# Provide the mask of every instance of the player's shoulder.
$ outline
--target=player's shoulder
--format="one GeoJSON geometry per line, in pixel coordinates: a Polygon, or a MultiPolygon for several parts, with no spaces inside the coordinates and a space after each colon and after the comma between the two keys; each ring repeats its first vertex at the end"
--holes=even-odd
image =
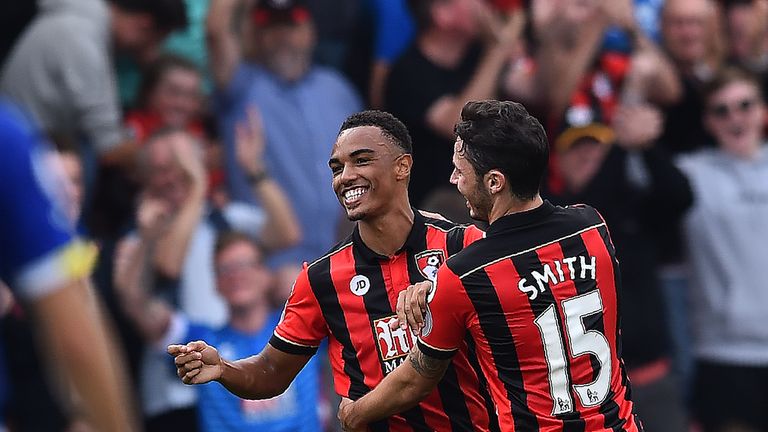
{"type": "Polygon", "coordinates": [[[9,150],[20,150],[25,148],[27,142],[32,141],[35,135],[35,129],[31,120],[22,110],[7,100],[0,98],[0,137],[2,140],[4,154],[9,150]]]}
{"type": "Polygon", "coordinates": [[[463,249],[457,253],[449,257],[446,261],[445,266],[453,273],[460,278],[469,273],[474,269],[482,266],[487,260],[487,249],[486,244],[489,241],[485,238],[481,238],[476,241],[468,245],[463,249]]]}
{"type": "Polygon", "coordinates": [[[564,207],[558,206],[555,207],[555,212],[560,214],[564,218],[575,224],[589,226],[596,224],[604,223],[604,219],[597,209],[585,204],[573,204],[564,207]]]}
{"type": "Polygon", "coordinates": [[[353,245],[353,237],[351,233],[345,238],[334,245],[322,256],[314,260],[304,264],[304,271],[307,272],[329,265],[330,261],[334,255],[340,253],[353,245]]]}
{"type": "Polygon", "coordinates": [[[422,218],[425,225],[441,231],[448,232],[456,230],[463,230],[468,229],[469,225],[457,223],[447,218],[441,214],[418,209],[417,211],[422,218]]]}

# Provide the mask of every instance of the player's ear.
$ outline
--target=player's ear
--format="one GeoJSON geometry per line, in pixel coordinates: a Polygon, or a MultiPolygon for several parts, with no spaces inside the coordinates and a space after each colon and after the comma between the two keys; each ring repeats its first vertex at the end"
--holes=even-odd
{"type": "Polygon", "coordinates": [[[395,162],[395,166],[396,174],[398,180],[404,180],[410,178],[411,171],[413,164],[413,159],[411,154],[406,153],[399,155],[395,162]]]}
{"type": "Polygon", "coordinates": [[[506,183],[506,178],[499,170],[493,169],[484,175],[485,184],[487,189],[490,194],[496,194],[500,192],[505,189],[506,183]]]}

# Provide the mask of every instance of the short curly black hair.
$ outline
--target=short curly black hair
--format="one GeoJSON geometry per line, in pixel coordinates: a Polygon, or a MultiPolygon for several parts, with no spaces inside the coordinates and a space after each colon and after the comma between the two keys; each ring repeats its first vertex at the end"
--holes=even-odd
{"type": "Polygon", "coordinates": [[[341,126],[339,131],[339,135],[346,130],[358,127],[367,126],[373,126],[379,128],[384,136],[391,140],[391,142],[399,147],[405,153],[412,154],[412,140],[407,128],[402,122],[393,115],[387,112],[376,110],[367,110],[353,114],[346,119],[341,126]]]}
{"type": "Polygon", "coordinates": [[[528,113],[521,103],[507,101],[487,100],[485,101],[471,101],[465,104],[461,112],[461,120],[455,127],[455,133],[462,142],[460,150],[471,164],[477,176],[482,176],[493,169],[497,169],[506,177],[512,196],[525,202],[531,200],[539,193],[540,185],[549,161],[549,146],[545,132],[539,121],[528,113]]]}
{"type": "Polygon", "coordinates": [[[136,13],[148,13],[153,19],[155,28],[161,31],[168,32],[185,29],[188,25],[187,8],[184,0],[108,0],[113,4],[126,11],[136,13]]]}

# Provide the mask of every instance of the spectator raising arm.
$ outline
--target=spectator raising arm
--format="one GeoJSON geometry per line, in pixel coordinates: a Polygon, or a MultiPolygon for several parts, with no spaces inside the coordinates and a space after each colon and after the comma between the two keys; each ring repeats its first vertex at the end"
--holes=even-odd
{"type": "Polygon", "coordinates": [[[476,12],[479,23],[485,33],[487,46],[481,60],[470,81],[458,95],[447,95],[435,101],[429,108],[426,114],[427,124],[435,131],[446,138],[452,139],[454,135],[454,126],[458,120],[461,108],[467,101],[489,99],[496,97],[499,77],[516,45],[519,43],[525,23],[525,18],[523,12],[517,12],[508,17],[505,21],[499,22],[490,10],[478,5],[476,12]]]}
{"type": "Polygon", "coordinates": [[[189,192],[165,234],[159,239],[154,257],[155,267],[166,277],[175,279],[180,276],[191,238],[203,214],[205,204],[207,181],[201,154],[201,149],[196,146],[196,142],[183,134],[175,134],[170,142],[175,159],[185,174],[189,192]]]}
{"type": "Polygon", "coordinates": [[[241,0],[212,0],[210,6],[206,23],[206,35],[210,59],[209,63],[216,86],[222,88],[226,88],[234,74],[242,55],[242,48],[239,41],[239,36],[236,29],[240,26],[235,26],[234,19],[236,10],[244,5],[241,0]]]}
{"type": "Polygon", "coordinates": [[[255,107],[251,107],[247,114],[247,121],[238,125],[236,129],[236,145],[238,160],[244,170],[256,196],[267,215],[266,222],[262,230],[260,240],[265,247],[272,250],[289,247],[298,243],[301,238],[301,228],[296,216],[285,194],[279,185],[270,176],[264,165],[263,158],[265,143],[262,124],[260,115],[255,107]]]}
{"type": "Polygon", "coordinates": [[[149,288],[152,283],[150,271],[151,267],[150,263],[153,250],[158,238],[167,227],[168,210],[162,201],[150,198],[144,198],[140,203],[137,215],[139,230],[139,238],[129,237],[121,242],[116,251],[114,281],[123,309],[128,317],[132,320],[146,341],[153,342],[159,340],[166,334],[170,323],[172,312],[169,306],[163,301],[152,298],[149,288]]]}

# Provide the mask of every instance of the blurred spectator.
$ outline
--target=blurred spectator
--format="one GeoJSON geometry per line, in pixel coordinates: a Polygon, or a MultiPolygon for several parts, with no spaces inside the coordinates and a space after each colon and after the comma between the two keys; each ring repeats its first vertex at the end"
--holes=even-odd
{"type": "Polygon", "coordinates": [[[768,0],[729,0],[725,2],[724,11],[725,28],[728,42],[727,52],[730,60],[735,63],[758,75],[763,89],[763,97],[768,96],[768,0]]]}
{"type": "Polygon", "coordinates": [[[110,47],[141,57],[151,56],[169,32],[186,24],[183,0],[45,0],[41,0],[38,14],[17,42],[3,67],[0,79],[0,90],[18,102],[28,110],[45,131],[57,140],[78,144],[81,134],[85,136],[88,144],[102,154],[109,152],[116,158],[125,157],[125,147],[118,149],[119,144],[127,142],[123,132],[115,87],[114,71],[110,62],[110,47]]]}
{"type": "Polygon", "coordinates": [[[523,12],[518,12],[502,22],[485,3],[473,0],[422,0],[410,2],[417,29],[417,39],[395,63],[387,79],[384,107],[406,123],[413,137],[415,163],[418,168],[413,173],[409,189],[412,202],[419,206],[427,195],[437,187],[447,185],[452,168],[450,151],[454,138],[453,128],[459,117],[461,107],[466,101],[496,98],[498,94],[498,84],[505,66],[519,47],[524,23],[523,12]]]}
{"type": "Polygon", "coordinates": [[[711,144],[711,139],[706,133],[701,123],[703,102],[701,96],[701,87],[722,64],[723,51],[717,7],[713,0],[666,0],[662,13],[662,24],[663,46],[675,66],[683,87],[682,97],[679,102],[665,109],[665,129],[660,142],[673,154],[692,151],[711,144]]]}
{"type": "Polygon", "coordinates": [[[680,159],[680,166],[690,180],[697,201],[686,217],[684,226],[687,240],[690,271],[693,342],[697,362],[694,397],[695,412],[705,431],[766,431],[768,427],[765,408],[768,404],[765,388],[768,383],[768,329],[765,325],[765,312],[768,307],[768,283],[763,277],[768,246],[768,153],[762,126],[766,111],[757,79],[740,70],[728,68],[716,75],[704,91],[705,106],[704,123],[717,141],[717,148],[703,150],[680,159]]]}
{"type": "Polygon", "coordinates": [[[668,341],[664,301],[656,274],[659,253],[654,235],[658,225],[675,223],[691,203],[691,191],[686,179],[665,154],[653,144],[661,133],[662,119],[658,110],[648,105],[619,106],[615,115],[613,128],[600,123],[599,113],[582,106],[578,124],[573,122],[554,140],[558,157],[556,167],[565,183],[565,188],[560,192],[549,191],[544,195],[554,203],[562,205],[584,203],[599,209],[610,229],[622,267],[621,298],[623,356],[632,385],[632,397],[638,414],[649,431],[681,432],[686,430],[686,419],[679,385],[671,374],[671,355],[668,341]]]}
{"type": "Polygon", "coordinates": [[[311,16],[303,2],[296,0],[261,0],[245,14],[254,28],[252,40],[256,53],[256,62],[248,62],[243,59],[243,45],[234,29],[237,7],[244,5],[238,0],[213,0],[208,19],[208,35],[211,66],[218,93],[218,108],[226,150],[227,171],[234,199],[249,199],[251,194],[245,176],[236,161],[234,141],[235,123],[244,117],[247,106],[254,105],[260,112],[266,140],[264,159],[265,165],[287,194],[301,224],[303,239],[299,246],[272,257],[271,264],[278,268],[279,295],[286,298],[302,262],[321,255],[334,243],[336,225],[341,213],[335,196],[327,186],[331,183],[331,175],[327,167],[327,159],[338,132],[337,127],[350,114],[360,109],[360,101],[350,84],[337,72],[311,63],[316,38],[311,16]]]}
{"type": "MultiPolygon", "coordinates": [[[[300,238],[298,224],[284,194],[262,168],[263,140],[254,113],[249,124],[240,126],[238,134],[238,155],[244,160],[243,169],[249,174],[254,192],[262,204],[262,208],[235,202],[224,202],[222,208],[211,206],[206,199],[208,182],[204,168],[202,150],[192,136],[178,129],[162,130],[148,140],[140,155],[145,184],[141,196],[162,201],[168,210],[169,227],[158,240],[152,256],[152,268],[159,280],[155,285],[160,295],[195,321],[214,326],[222,325],[226,318],[226,306],[215,289],[213,262],[212,258],[216,233],[225,229],[238,228],[259,237],[265,245],[273,250],[293,244],[300,238]]],[[[166,357],[147,353],[142,371],[143,402],[149,430],[163,430],[164,425],[195,421],[190,408],[194,402],[195,391],[180,384],[171,370],[162,366],[166,357]]],[[[122,243],[129,241],[134,236],[128,236],[122,243]]]]}
{"type": "Polygon", "coordinates": [[[565,1],[560,0],[535,0],[532,7],[533,24],[538,43],[534,55],[536,70],[535,102],[544,108],[551,128],[553,121],[556,129],[568,106],[591,104],[602,112],[603,121],[610,125],[615,107],[620,102],[631,104],[646,102],[661,105],[668,105],[676,102],[681,95],[680,85],[673,66],[654,44],[640,29],[635,18],[630,0],[565,1]],[[628,52],[601,49],[601,43],[606,30],[611,24],[627,33],[631,43],[628,52]]]}
{"type": "MultiPolygon", "coordinates": [[[[165,353],[166,346],[172,342],[202,340],[214,344],[232,358],[243,358],[259,351],[268,341],[280,317],[280,311],[272,310],[269,298],[271,275],[263,263],[263,250],[246,234],[232,232],[219,234],[213,257],[216,271],[216,289],[226,303],[229,314],[228,322],[220,327],[197,323],[164,301],[153,297],[151,293],[152,280],[148,273],[152,252],[167,225],[168,209],[162,201],[147,199],[140,204],[138,212],[139,238],[126,242],[118,253],[115,284],[119,289],[126,313],[133,319],[156,355],[165,361],[164,368],[173,371],[173,365],[165,353]]],[[[285,393],[268,401],[250,401],[237,398],[217,383],[196,387],[200,401],[198,409],[200,430],[214,432],[225,430],[248,432],[282,430],[315,432],[321,429],[318,418],[319,374],[318,359],[310,361],[285,393]]],[[[177,430],[177,425],[169,424],[167,430],[177,430]]]]}
{"type": "MultiPolygon", "coordinates": [[[[163,55],[148,66],[141,80],[138,105],[126,115],[125,121],[127,128],[137,145],[142,146],[146,139],[162,128],[182,128],[201,140],[206,135],[201,119],[203,101],[201,72],[193,63],[183,58],[172,55],[163,55]]],[[[134,172],[125,173],[119,170],[105,168],[100,171],[94,194],[92,210],[88,215],[88,225],[99,238],[115,238],[117,233],[123,235],[125,227],[132,223],[131,216],[139,188],[139,180],[134,172]]]]}
{"type": "Polygon", "coordinates": [[[370,0],[373,11],[375,25],[373,47],[373,61],[368,91],[369,105],[373,108],[381,110],[384,106],[384,92],[388,74],[392,65],[409,46],[414,36],[415,26],[408,7],[408,0],[370,0]]]}
{"type": "Polygon", "coordinates": [[[159,58],[147,69],[143,77],[140,89],[137,109],[128,113],[125,120],[132,131],[137,141],[141,143],[160,128],[169,127],[185,129],[202,139],[203,134],[203,127],[200,121],[203,100],[202,87],[202,75],[194,63],[181,57],[170,55],[164,55],[159,58]]]}

